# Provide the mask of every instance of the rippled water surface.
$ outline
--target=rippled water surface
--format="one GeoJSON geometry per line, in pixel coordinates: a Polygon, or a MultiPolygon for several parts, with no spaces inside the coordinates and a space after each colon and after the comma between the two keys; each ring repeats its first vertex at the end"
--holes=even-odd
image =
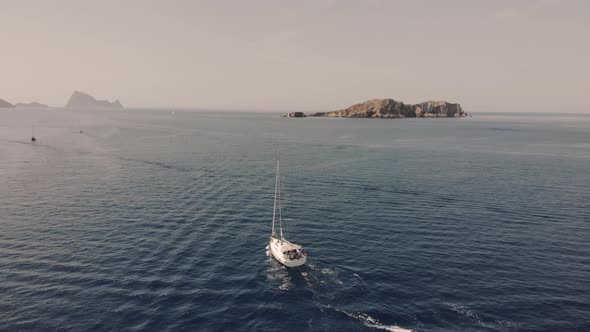
{"type": "Polygon", "coordinates": [[[348,119],[284,119],[272,114],[182,112],[127,110],[123,111],[0,110],[0,331],[401,331],[590,331],[590,116],[484,115],[463,119],[352,120],[348,119]],[[307,267],[286,269],[264,255],[271,225],[275,159],[278,145],[281,155],[287,237],[306,246],[311,253],[307,267]],[[28,142],[34,124],[37,143],[28,142]]]}

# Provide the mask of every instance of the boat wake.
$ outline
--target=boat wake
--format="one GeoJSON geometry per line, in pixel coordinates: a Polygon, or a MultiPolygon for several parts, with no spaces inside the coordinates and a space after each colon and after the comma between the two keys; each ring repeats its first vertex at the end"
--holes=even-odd
{"type": "Polygon", "coordinates": [[[367,327],[388,331],[397,332],[411,332],[413,330],[400,327],[396,325],[388,325],[381,322],[368,314],[361,311],[350,311],[338,308],[330,304],[324,303],[330,303],[348,288],[366,284],[358,273],[353,273],[348,277],[334,268],[318,266],[316,262],[311,262],[306,265],[305,270],[300,272],[301,276],[306,280],[308,286],[314,291],[317,304],[320,308],[331,310],[360,322],[367,327]],[[346,283],[341,280],[347,280],[346,283]]]}
{"type": "Polygon", "coordinates": [[[508,320],[490,320],[486,319],[473,309],[470,308],[465,305],[452,303],[445,304],[451,311],[456,313],[463,319],[469,320],[476,323],[478,325],[488,328],[494,329],[498,329],[513,328],[518,327],[518,324],[512,321],[508,320]]]}
{"type": "Polygon", "coordinates": [[[285,291],[293,288],[294,285],[288,270],[286,268],[271,257],[270,258],[270,253],[267,252],[269,266],[266,272],[266,277],[269,281],[278,283],[278,290],[285,291]]]}
{"type": "Polygon", "coordinates": [[[367,327],[379,329],[387,331],[396,332],[412,332],[415,330],[407,329],[394,325],[387,325],[383,324],[373,317],[365,313],[359,312],[350,312],[336,308],[330,307],[326,307],[332,309],[349,317],[357,320],[363,323],[367,327]]]}
{"type": "Polygon", "coordinates": [[[330,286],[334,285],[341,286],[345,284],[339,278],[339,274],[335,269],[327,268],[320,268],[316,266],[318,265],[311,263],[307,263],[308,271],[304,277],[310,276],[314,279],[305,278],[310,282],[310,286],[314,286],[313,282],[317,282],[321,286],[330,286]]]}

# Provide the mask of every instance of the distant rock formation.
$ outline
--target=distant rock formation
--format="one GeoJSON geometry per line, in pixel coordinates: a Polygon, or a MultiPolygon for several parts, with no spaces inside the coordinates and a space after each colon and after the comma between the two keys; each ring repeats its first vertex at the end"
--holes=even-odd
{"type": "Polygon", "coordinates": [[[282,117],[292,117],[299,118],[306,117],[305,113],[301,112],[290,112],[288,113],[283,115],[282,117]]]}
{"type": "Polygon", "coordinates": [[[0,108],[11,108],[15,106],[10,103],[0,98],[0,108]]]}
{"type": "Polygon", "coordinates": [[[413,118],[417,117],[421,118],[428,117],[460,117],[467,116],[467,113],[463,111],[460,105],[455,103],[449,103],[445,101],[429,101],[417,104],[408,104],[390,99],[373,99],[368,101],[350,106],[348,108],[336,111],[314,113],[309,116],[324,117],[368,118],[413,118]]]}
{"type": "Polygon", "coordinates": [[[39,103],[35,101],[31,103],[17,103],[16,102],[15,107],[20,108],[48,108],[49,106],[45,104],[43,104],[39,103]]]}
{"type": "Polygon", "coordinates": [[[413,106],[416,117],[463,117],[468,115],[461,107],[459,103],[449,103],[445,101],[429,101],[420,103],[413,106]]]}
{"type": "Polygon", "coordinates": [[[68,108],[86,107],[109,108],[123,108],[123,105],[117,100],[114,102],[110,102],[107,100],[98,100],[91,96],[83,92],[75,91],[70,98],[66,106],[68,108]]]}

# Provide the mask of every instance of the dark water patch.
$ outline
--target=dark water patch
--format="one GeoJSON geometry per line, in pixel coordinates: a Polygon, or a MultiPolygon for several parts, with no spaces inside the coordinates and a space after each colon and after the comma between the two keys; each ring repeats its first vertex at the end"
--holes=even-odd
{"type": "Polygon", "coordinates": [[[10,140],[6,140],[5,142],[18,144],[27,145],[34,148],[48,149],[56,151],[62,151],[56,147],[39,141],[39,140],[35,142],[27,141],[10,140]]]}
{"type": "Polygon", "coordinates": [[[147,160],[136,159],[123,157],[117,157],[117,159],[124,161],[128,161],[133,162],[140,163],[151,166],[155,166],[161,168],[169,170],[174,170],[183,172],[187,172],[191,170],[188,168],[172,164],[157,161],[147,160]]]}
{"type": "Polygon", "coordinates": [[[522,131],[522,129],[521,128],[507,127],[489,127],[488,130],[495,131],[500,131],[515,132],[522,131]]]}

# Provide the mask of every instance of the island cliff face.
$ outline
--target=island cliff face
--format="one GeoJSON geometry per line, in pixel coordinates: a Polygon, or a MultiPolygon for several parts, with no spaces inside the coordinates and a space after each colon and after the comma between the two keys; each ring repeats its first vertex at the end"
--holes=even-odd
{"type": "Polygon", "coordinates": [[[86,107],[116,108],[123,108],[123,105],[117,100],[114,102],[110,102],[107,100],[98,100],[91,96],[83,92],[75,91],[70,98],[66,106],[67,108],[86,107]]]}
{"type": "Polygon", "coordinates": [[[0,108],[11,108],[15,106],[10,103],[0,98],[0,108]]]}
{"type": "Polygon", "coordinates": [[[350,106],[348,108],[336,111],[314,113],[309,116],[324,117],[368,118],[407,118],[444,117],[460,117],[467,116],[467,113],[463,111],[460,105],[455,103],[449,103],[445,101],[429,101],[417,104],[407,104],[391,99],[373,99],[368,101],[350,106]]]}

